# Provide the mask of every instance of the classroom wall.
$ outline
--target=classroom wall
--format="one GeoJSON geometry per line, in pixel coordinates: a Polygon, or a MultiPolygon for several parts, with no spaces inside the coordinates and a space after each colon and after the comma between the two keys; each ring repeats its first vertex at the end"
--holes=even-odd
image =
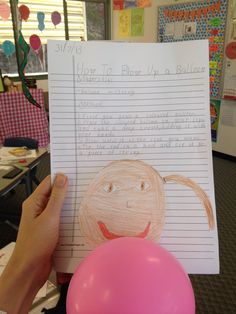
{"type": "Polygon", "coordinates": [[[213,150],[219,152],[236,157],[236,101],[222,101],[221,105],[220,122],[219,120],[218,135],[217,142],[213,144],[213,150]]]}
{"type": "MultiPolygon", "coordinates": [[[[222,101],[221,108],[221,112],[218,130],[218,135],[217,142],[212,144],[213,150],[236,157],[236,101],[222,101]]],[[[157,42],[157,18],[158,6],[175,4],[180,3],[194,2],[194,0],[181,0],[177,1],[173,0],[152,0],[152,6],[144,9],[144,36],[137,37],[123,38],[118,37],[118,11],[112,11],[112,40],[121,40],[137,42],[157,42]]]]}
{"type": "MultiPolygon", "coordinates": [[[[223,100],[221,104],[221,109],[219,125],[217,142],[213,144],[213,150],[227,154],[232,156],[236,156],[236,137],[235,139],[236,133],[236,101],[228,100],[223,100]]],[[[228,17],[225,39],[226,44],[233,40],[231,38],[232,33],[232,29],[230,24],[230,20],[228,17]]],[[[228,15],[231,14],[230,10],[232,10],[232,3],[236,6],[236,0],[229,0],[228,15]]],[[[222,88],[223,86],[223,80],[222,82],[222,88]]]]}

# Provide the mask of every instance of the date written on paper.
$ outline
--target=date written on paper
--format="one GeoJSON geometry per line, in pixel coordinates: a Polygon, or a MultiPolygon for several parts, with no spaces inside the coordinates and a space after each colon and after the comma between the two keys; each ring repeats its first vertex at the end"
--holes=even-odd
{"type": "Polygon", "coordinates": [[[64,42],[64,41],[61,43],[56,43],[55,50],[56,53],[63,53],[72,54],[76,54],[80,55],[82,52],[82,46],[76,42],[64,42]]]}

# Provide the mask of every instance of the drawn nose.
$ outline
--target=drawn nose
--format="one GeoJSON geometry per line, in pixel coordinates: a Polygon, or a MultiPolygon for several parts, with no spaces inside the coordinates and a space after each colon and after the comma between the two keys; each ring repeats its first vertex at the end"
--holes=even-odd
{"type": "Polygon", "coordinates": [[[128,199],[126,206],[128,208],[132,208],[133,206],[132,207],[133,203],[133,202],[129,200],[128,199]]]}

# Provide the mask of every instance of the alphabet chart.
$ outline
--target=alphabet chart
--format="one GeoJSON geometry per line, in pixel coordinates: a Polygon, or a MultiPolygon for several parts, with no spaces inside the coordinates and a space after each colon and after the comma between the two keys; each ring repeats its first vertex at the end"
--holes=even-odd
{"type": "Polygon", "coordinates": [[[189,273],[219,273],[218,241],[213,178],[209,102],[209,65],[208,58],[209,52],[208,41],[201,40],[176,43],[130,43],[104,42],[49,41],[48,49],[51,155],[51,175],[62,172],[68,176],[69,183],[68,191],[61,214],[60,237],[55,256],[55,269],[61,272],[74,272],[79,262],[92,250],[79,229],[78,214],[81,202],[90,183],[99,172],[112,161],[125,160],[140,160],[155,168],[162,177],[174,175],[187,177],[198,184],[210,200],[214,217],[214,228],[210,229],[203,203],[190,187],[174,182],[166,182],[164,186],[166,203],[164,227],[159,243],[175,256],[189,273]]]}

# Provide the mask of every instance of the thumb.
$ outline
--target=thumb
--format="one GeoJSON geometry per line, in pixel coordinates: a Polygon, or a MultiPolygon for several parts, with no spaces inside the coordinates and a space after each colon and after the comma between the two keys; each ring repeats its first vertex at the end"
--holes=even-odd
{"type": "Polygon", "coordinates": [[[67,191],[68,183],[68,179],[65,175],[60,173],[61,174],[57,174],[54,180],[51,192],[48,203],[45,210],[45,214],[49,214],[54,216],[54,217],[58,215],[59,218],[64,199],[67,191]]]}

